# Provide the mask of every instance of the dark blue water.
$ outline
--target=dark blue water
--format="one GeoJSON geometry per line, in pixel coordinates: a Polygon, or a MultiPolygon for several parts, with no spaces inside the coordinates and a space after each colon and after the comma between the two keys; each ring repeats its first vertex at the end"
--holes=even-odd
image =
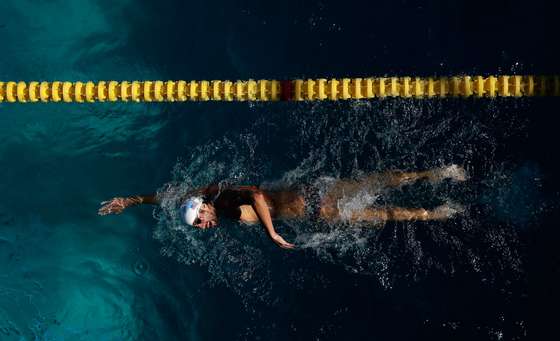
{"type": "MultiPolygon", "coordinates": [[[[554,116],[559,112],[556,99],[440,100],[390,100],[341,103],[286,103],[264,104],[228,103],[51,105],[0,105],[0,340],[152,340],[275,339],[320,340],[357,339],[386,340],[435,339],[519,340],[547,331],[556,315],[533,319],[545,303],[554,307],[559,259],[555,251],[558,191],[554,116]],[[465,166],[471,178],[465,184],[409,185],[379,200],[410,206],[434,206],[450,200],[468,208],[464,215],[446,222],[387,223],[383,226],[324,226],[303,221],[278,223],[277,230],[301,247],[292,253],[275,248],[259,227],[226,223],[219,229],[203,233],[178,225],[172,193],[216,181],[273,185],[311,181],[320,176],[349,177],[392,169],[414,170],[431,168],[453,163],[465,166]],[[166,193],[164,208],[135,207],[121,216],[97,217],[98,203],[114,196],[156,192],[166,193]]],[[[222,1],[203,2],[166,1],[1,1],[0,5],[0,80],[220,79],[520,73],[558,73],[555,11],[545,2],[495,1],[280,2],[222,1]]]]}

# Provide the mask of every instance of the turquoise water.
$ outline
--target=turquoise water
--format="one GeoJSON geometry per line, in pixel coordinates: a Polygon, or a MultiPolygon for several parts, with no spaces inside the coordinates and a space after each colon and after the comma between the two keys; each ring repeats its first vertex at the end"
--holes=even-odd
{"type": "MultiPolygon", "coordinates": [[[[367,338],[385,340],[421,338],[522,339],[528,335],[528,243],[536,228],[545,226],[553,205],[548,201],[551,169],[538,131],[547,124],[532,118],[553,106],[544,100],[491,100],[437,101],[394,100],[342,103],[287,103],[265,104],[227,103],[49,105],[0,105],[0,328],[1,340],[312,339],[367,338]],[[297,252],[283,252],[269,242],[261,229],[228,222],[220,229],[201,233],[178,224],[174,189],[181,191],[215,181],[277,185],[308,182],[320,176],[349,177],[392,169],[427,169],[452,163],[464,165],[472,178],[465,184],[417,185],[383,195],[380,202],[433,207],[449,200],[467,206],[467,214],[448,222],[389,223],[383,227],[327,226],[303,222],[278,223],[278,230],[301,247],[297,252]],[[96,216],[99,203],[114,196],[157,192],[165,193],[164,208],[136,207],[119,216],[96,216]]],[[[554,71],[546,48],[548,24],[537,15],[547,8],[538,4],[528,9],[512,4],[494,5],[479,13],[468,4],[393,2],[347,6],[331,2],[267,4],[240,2],[185,3],[180,1],[24,1],[0,2],[0,80],[207,79],[284,78],[346,75],[487,73],[504,72],[536,73],[554,71]],[[525,17],[530,24],[514,38],[508,35],[508,20],[525,17]],[[478,13],[477,25],[465,29],[472,13],[478,13]],[[503,36],[499,44],[491,36],[503,36]]]]}
{"type": "MultiPolygon", "coordinates": [[[[196,318],[192,304],[187,301],[178,304],[175,299],[174,278],[166,282],[157,272],[167,273],[175,265],[167,259],[157,266],[152,262],[160,258],[158,245],[152,238],[153,223],[149,209],[142,209],[133,214],[102,220],[95,214],[99,202],[120,192],[152,192],[167,176],[176,156],[158,153],[162,145],[157,140],[165,123],[162,113],[165,109],[158,106],[56,106],[10,107],[2,105],[0,163],[4,174],[0,186],[6,195],[0,204],[0,215],[3,222],[1,235],[2,275],[0,294],[1,339],[56,340],[69,339],[106,340],[171,338],[175,335],[197,335],[196,318]],[[166,309],[177,318],[169,319],[157,310],[166,309]]],[[[111,18],[116,12],[120,15],[130,3],[84,1],[68,2],[3,2],[0,6],[1,38],[3,49],[1,60],[3,79],[86,79],[103,77],[130,78],[166,78],[140,59],[110,58],[111,52],[130,36],[118,28],[127,26],[111,18]]],[[[202,284],[193,270],[181,283],[183,287],[193,280],[193,293],[202,284]]]]}

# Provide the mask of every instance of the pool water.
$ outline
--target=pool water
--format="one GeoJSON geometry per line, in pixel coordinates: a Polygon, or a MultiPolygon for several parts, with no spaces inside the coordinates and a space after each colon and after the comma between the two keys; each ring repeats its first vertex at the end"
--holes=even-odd
{"type": "MultiPolygon", "coordinates": [[[[145,340],[284,339],[307,340],[371,339],[378,340],[438,339],[525,340],[530,328],[529,273],[534,272],[532,298],[543,301],[556,282],[548,276],[558,256],[547,256],[554,246],[558,183],[550,136],[555,136],[550,117],[558,110],[555,98],[436,100],[393,99],[330,103],[288,103],[68,104],[0,105],[0,340],[145,340]],[[201,232],[182,225],[177,216],[177,194],[213,182],[283,186],[310,182],[320,177],[349,178],[390,170],[425,170],[455,163],[464,166],[470,177],[464,184],[445,181],[436,186],[421,181],[386,193],[365,193],[363,198],[347,198],[361,206],[367,197],[377,205],[431,208],[447,202],[465,206],[465,213],[447,221],[358,225],[292,221],[276,223],[278,232],[300,247],[294,251],[281,250],[268,240],[262,228],[225,221],[220,228],[201,232]],[[135,207],[118,216],[97,216],[100,201],[119,196],[157,192],[165,198],[162,207],[135,207]]],[[[552,45],[552,15],[546,4],[512,2],[432,2],[402,1],[341,3],[333,1],[266,3],[254,1],[185,2],[181,1],[7,1],[0,2],[0,80],[73,80],[226,79],[455,74],[557,73],[552,45]],[[509,23],[524,20],[524,28],[511,35],[509,23]]]]}

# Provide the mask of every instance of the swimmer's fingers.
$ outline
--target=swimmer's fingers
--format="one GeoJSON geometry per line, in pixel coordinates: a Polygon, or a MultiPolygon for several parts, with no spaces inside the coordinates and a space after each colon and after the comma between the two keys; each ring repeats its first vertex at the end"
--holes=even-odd
{"type": "Polygon", "coordinates": [[[284,250],[294,250],[295,248],[296,247],[290,244],[290,246],[282,246],[280,247],[284,250]]]}
{"type": "Polygon", "coordinates": [[[107,215],[113,213],[113,209],[112,208],[108,206],[104,206],[98,210],[98,214],[101,215],[107,215]]]}
{"type": "Polygon", "coordinates": [[[282,249],[291,250],[295,248],[295,245],[294,245],[290,243],[288,243],[284,244],[280,245],[280,246],[282,249]]]}
{"type": "Polygon", "coordinates": [[[98,211],[98,215],[104,216],[110,214],[110,211],[102,209],[99,209],[98,211]]]}
{"type": "Polygon", "coordinates": [[[282,242],[278,244],[281,248],[286,249],[294,249],[295,247],[295,245],[288,242],[282,239],[282,242]]]}
{"type": "Polygon", "coordinates": [[[99,215],[120,214],[122,211],[122,209],[120,208],[109,207],[105,207],[98,210],[98,212],[99,215]]]}
{"type": "Polygon", "coordinates": [[[114,202],[121,202],[125,200],[127,198],[121,197],[113,197],[113,198],[109,200],[103,201],[100,203],[101,205],[114,202]]]}
{"type": "Polygon", "coordinates": [[[119,214],[123,211],[126,206],[123,198],[114,198],[112,199],[101,203],[103,206],[98,210],[98,214],[101,215],[115,214],[119,214]]]}
{"type": "Polygon", "coordinates": [[[295,245],[290,243],[286,241],[278,234],[277,234],[272,237],[272,238],[275,243],[280,247],[284,249],[294,249],[295,247],[295,245]]]}

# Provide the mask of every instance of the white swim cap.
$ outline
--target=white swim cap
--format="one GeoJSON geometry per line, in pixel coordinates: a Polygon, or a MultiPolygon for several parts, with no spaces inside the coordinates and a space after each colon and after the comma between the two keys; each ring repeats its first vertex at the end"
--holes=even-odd
{"type": "Polygon", "coordinates": [[[183,203],[180,208],[181,216],[182,220],[187,224],[192,226],[195,220],[198,216],[199,211],[203,203],[203,199],[200,197],[192,197],[183,203]]]}

